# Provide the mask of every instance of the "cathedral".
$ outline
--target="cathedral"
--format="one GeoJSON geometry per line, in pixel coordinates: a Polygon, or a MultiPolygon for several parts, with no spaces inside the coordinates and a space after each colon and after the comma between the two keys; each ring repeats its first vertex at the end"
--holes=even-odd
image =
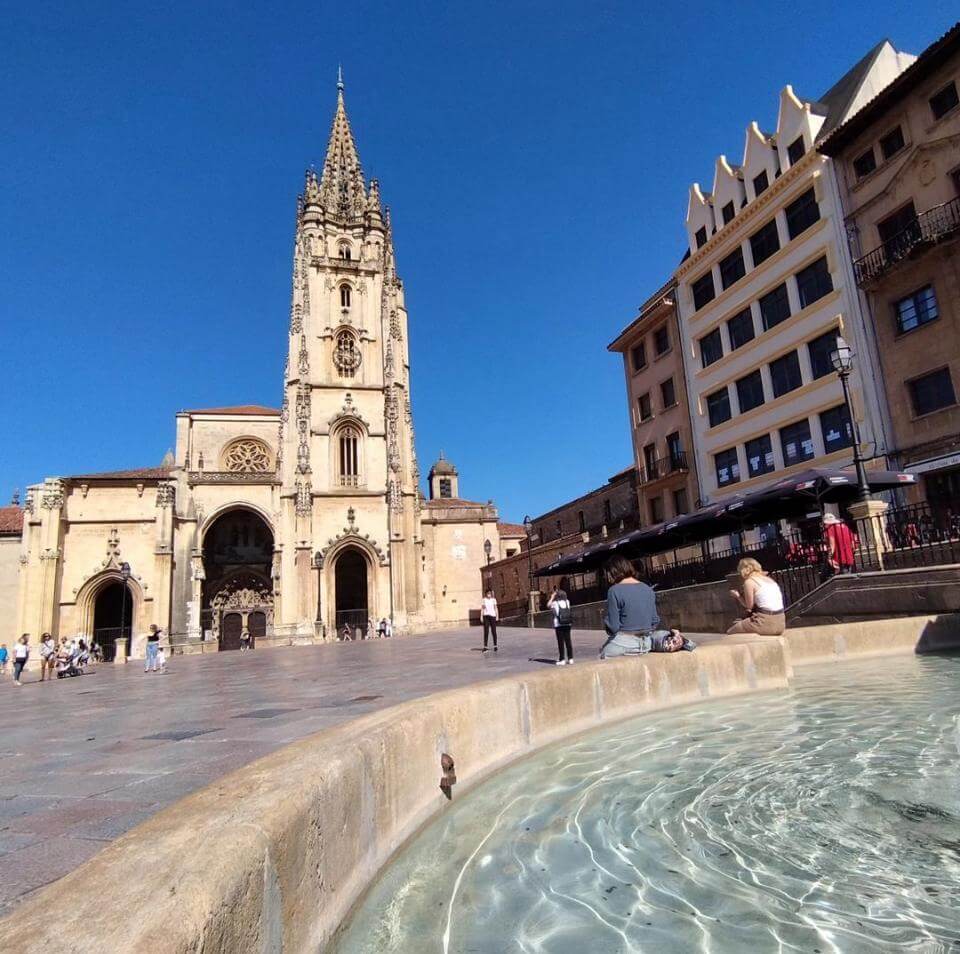
{"type": "Polygon", "coordinates": [[[428,475],[428,497],[421,492],[411,404],[408,322],[402,281],[397,274],[389,210],[382,206],[377,179],[366,182],[346,111],[342,80],[322,172],[309,171],[297,203],[287,355],[280,409],[249,405],[188,410],[177,413],[175,450],[156,467],[48,479],[26,490],[17,576],[16,633],[74,635],[95,639],[117,658],[141,655],[150,624],[157,624],[183,652],[238,648],[249,634],[255,645],[306,643],[334,639],[388,617],[396,634],[465,622],[480,603],[480,568],[492,552],[501,557],[501,528],[494,505],[461,499],[456,468],[441,455],[428,475]]]}

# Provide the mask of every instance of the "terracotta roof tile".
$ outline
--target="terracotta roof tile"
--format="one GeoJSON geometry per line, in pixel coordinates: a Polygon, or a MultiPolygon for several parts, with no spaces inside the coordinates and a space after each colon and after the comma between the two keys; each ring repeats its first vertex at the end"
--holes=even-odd
{"type": "Polygon", "coordinates": [[[461,508],[486,507],[490,504],[457,498],[437,498],[425,501],[425,506],[435,508],[461,508]]]}
{"type": "Polygon", "coordinates": [[[169,466],[154,467],[76,475],[66,478],[75,481],[98,479],[161,479],[169,476],[172,470],[169,466]]]}
{"type": "Polygon", "coordinates": [[[0,508],[0,534],[9,535],[22,533],[24,510],[18,506],[6,506],[0,508]]]}
{"type": "Polygon", "coordinates": [[[526,537],[526,530],[525,526],[521,524],[507,523],[502,522],[497,525],[501,537],[508,536],[512,537],[517,536],[526,537]]]}
{"type": "Polygon", "coordinates": [[[231,406],[200,409],[190,409],[184,412],[191,414],[212,414],[262,416],[279,416],[280,411],[277,409],[256,405],[243,405],[239,406],[231,406]]]}

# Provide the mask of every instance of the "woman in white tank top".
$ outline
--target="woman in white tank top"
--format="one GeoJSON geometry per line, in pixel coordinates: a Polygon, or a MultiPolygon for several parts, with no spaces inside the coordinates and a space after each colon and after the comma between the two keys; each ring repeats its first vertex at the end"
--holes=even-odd
{"type": "Polygon", "coordinates": [[[784,597],[779,586],[762,568],[759,562],[751,557],[739,560],[737,570],[743,582],[743,591],[731,590],[731,594],[738,603],[743,615],[728,629],[727,634],[737,634],[746,633],[770,636],[780,636],[786,629],[784,597]]]}

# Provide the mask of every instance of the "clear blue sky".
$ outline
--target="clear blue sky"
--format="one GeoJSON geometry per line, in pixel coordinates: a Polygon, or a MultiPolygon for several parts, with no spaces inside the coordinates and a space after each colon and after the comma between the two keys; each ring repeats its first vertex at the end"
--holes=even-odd
{"type": "Polygon", "coordinates": [[[50,475],[155,465],[173,442],[177,409],[239,403],[279,404],[287,330],[295,201],[307,165],[321,162],[334,106],[336,63],[344,63],[348,108],[367,176],[377,176],[394,217],[396,246],[409,306],[418,450],[424,475],[441,447],[460,469],[463,496],[496,500],[506,520],[542,512],[601,483],[632,459],[621,363],[604,349],[645,298],[667,278],[682,254],[686,190],[693,179],[710,184],[716,154],[740,157],[747,122],[774,123],[779,89],[789,81],[803,96],[816,97],[883,36],[916,53],[952,25],[956,2],[845,4],[486,3],[148,4],[1,2],[0,13],[0,307],[4,339],[1,495],[50,475]]]}

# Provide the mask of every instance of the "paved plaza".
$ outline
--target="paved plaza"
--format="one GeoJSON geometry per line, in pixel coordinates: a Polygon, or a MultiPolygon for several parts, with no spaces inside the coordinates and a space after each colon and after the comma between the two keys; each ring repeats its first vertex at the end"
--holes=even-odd
{"type": "MultiPolygon", "coordinates": [[[[555,658],[556,646],[552,630],[502,629],[499,653],[482,655],[480,630],[466,629],[409,638],[173,658],[167,674],[145,674],[137,660],[126,666],[101,665],[83,677],[40,684],[36,673],[18,690],[9,676],[0,681],[0,759],[0,915],[28,894],[74,869],[113,839],[166,806],[223,775],[286,744],[370,712],[437,691],[543,667],[555,658]]],[[[582,659],[593,659],[602,638],[598,632],[574,633],[573,644],[582,659]]]]}

